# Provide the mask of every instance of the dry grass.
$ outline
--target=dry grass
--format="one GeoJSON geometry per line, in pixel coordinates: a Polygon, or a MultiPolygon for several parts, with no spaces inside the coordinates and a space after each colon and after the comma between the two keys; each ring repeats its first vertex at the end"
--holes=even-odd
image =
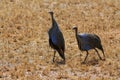
{"type": "MultiPolygon", "coordinates": [[[[58,0],[60,1],[54,0],[0,0],[0,80],[44,80],[49,80],[61,79],[66,80],[64,79],[73,80],[120,80],[120,4],[120,0],[58,0]],[[58,63],[53,64],[52,61],[53,54],[53,50],[49,48],[48,41],[48,36],[47,32],[50,27],[51,23],[50,15],[48,13],[49,10],[53,10],[55,13],[55,18],[59,25],[62,32],[63,32],[66,44],[66,53],[65,51],[66,59],[66,64],[64,65],[56,64],[58,63]],[[80,32],[94,33],[100,36],[105,51],[106,57],[106,61],[101,61],[93,50],[90,51],[91,54],[88,56],[87,63],[84,65],[81,64],[84,58],[86,53],[79,50],[77,44],[75,37],[74,32],[71,30],[72,26],[78,26],[80,32]]],[[[57,53],[56,61],[62,60],[57,53]]],[[[103,54],[99,51],[101,55],[103,54]]]]}

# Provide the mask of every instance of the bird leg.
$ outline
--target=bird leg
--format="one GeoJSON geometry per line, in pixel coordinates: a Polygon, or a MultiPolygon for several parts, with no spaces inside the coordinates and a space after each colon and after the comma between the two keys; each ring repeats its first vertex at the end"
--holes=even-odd
{"type": "Polygon", "coordinates": [[[100,58],[101,61],[102,59],[100,55],[97,50],[98,49],[94,49],[97,53],[99,58],[100,58]]]}
{"type": "Polygon", "coordinates": [[[55,49],[54,51],[53,62],[54,62],[56,51],[55,49]]]}
{"type": "Polygon", "coordinates": [[[62,49],[59,50],[63,53],[63,64],[65,64],[66,60],[65,62],[65,58],[64,53],[62,49]]]}
{"type": "Polygon", "coordinates": [[[58,52],[60,56],[63,60],[60,62],[63,64],[65,64],[65,58],[63,50],[59,48],[58,51],[58,52]]]}
{"type": "Polygon", "coordinates": [[[105,55],[103,49],[102,51],[104,58],[103,60],[105,60],[105,55]]]}
{"type": "Polygon", "coordinates": [[[89,51],[86,51],[87,53],[85,58],[83,62],[82,63],[84,64],[87,58],[89,53],[87,52],[89,51]]]}

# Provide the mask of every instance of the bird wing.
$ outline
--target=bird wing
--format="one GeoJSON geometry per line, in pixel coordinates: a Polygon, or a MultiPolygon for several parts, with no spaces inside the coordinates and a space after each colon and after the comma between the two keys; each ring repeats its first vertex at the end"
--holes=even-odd
{"type": "Polygon", "coordinates": [[[79,45],[81,46],[81,50],[87,50],[91,49],[90,43],[89,40],[89,36],[86,34],[79,34],[79,38],[80,44],[79,45]]]}
{"type": "Polygon", "coordinates": [[[63,47],[64,49],[65,43],[64,45],[64,40],[62,32],[60,30],[56,29],[56,31],[55,29],[51,36],[52,43],[58,47],[61,47],[59,48],[63,47]]]}
{"type": "Polygon", "coordinates": [[[94,43],[94,45],[98,43],[99,42],[101,42],[99,37],[96,35],[92,34],[88,34],[87,38],[88,36],[89,45],[93,45],[94,43]]]}
{"type": "Polygon", "coordinates": [[[95,40],[99,42],[100,44],[101,42],[101,41],[100,37],[94,34],[93,35],[95,40]]]}

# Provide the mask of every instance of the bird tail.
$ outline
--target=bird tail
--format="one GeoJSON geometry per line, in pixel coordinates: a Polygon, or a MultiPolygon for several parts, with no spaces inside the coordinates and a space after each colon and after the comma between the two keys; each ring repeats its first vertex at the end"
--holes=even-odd
{"type": "Polygon", "coordinates": [[[104,52],[102,45],[101,44],[98,48],[103,52],[104,52]]]}
{"type": "Polygon", "coordinates": [[[104,57],[105,59],[105,56],[103,48],[101,44],[100,45],[98,48],[102,51],[104,57]]]}
{"type": "Polygon", "coordinates": [[[65,57],[64,52],[62,49],[59,49],[58,52],[61,58],[65,61],[65,57]]]}

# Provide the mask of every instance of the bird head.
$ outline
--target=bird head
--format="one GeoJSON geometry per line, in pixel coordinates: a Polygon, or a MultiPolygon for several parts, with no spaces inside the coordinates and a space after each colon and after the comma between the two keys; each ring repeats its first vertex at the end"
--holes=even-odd
{"type": "Polygon", "coordinates": [[[53,11],[49,11],[49,12],[52,16],[54,14],[53,11]]]}
{"type": "Polygon", "coordinates": [[[72,29],[74,30],[77,30],[77,27],[75,26],[74,25],[72,29]]]}

